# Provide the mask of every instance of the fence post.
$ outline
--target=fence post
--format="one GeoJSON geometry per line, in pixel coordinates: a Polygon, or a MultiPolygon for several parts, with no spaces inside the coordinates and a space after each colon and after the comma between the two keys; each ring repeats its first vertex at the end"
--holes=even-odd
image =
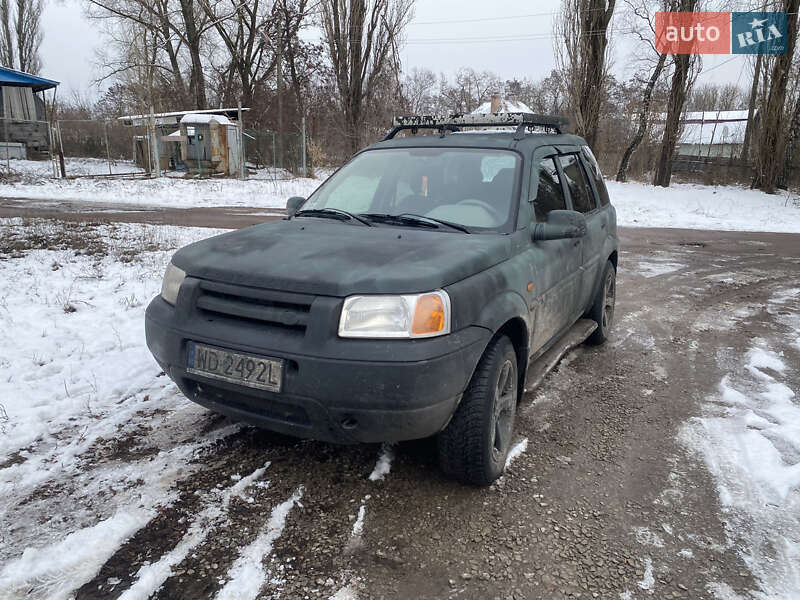
{"type": "Polygon", "coordinates": [[[301,143],[301,171],[303,178],[308,176],[307,168],[306,149],[306,121],[305,116],[302,116],[301,121],[301,128],[302,132],[301,143]]]}
{"type": "Polygon", "coordinates": [[[241,99],[238,103],[238,119],[240,131],[239,130],[240,156],[240,180],[246,180],[246,165],[245,163],[246,159],[245,142],[243,116],[241,99]]]}
{"type": "Polygon", "coordinates": [[[273,166],[273,170],[275,170],[277,165],[276,160],[276,147],[275,132],[273,131],[271,132],[272,136],[272,146],[273,166]]]}
{"type": "Polygon", "coordinates": [[[56,121],[56,127],[59,144],[59,161],[61,173],[62,178],[66,178],[66,174],[62,135],[60,124],[60,121],[56,121]]]}
{"type": "Polygon", "coordinates": [[[8,119],[3,116],[4,134],[5,145],[6,155],[7,171],[10,175],[11,170],[10,169],[10,154],[9,147],[8,124],[8,119]]]}
{"type": "Polygon", "coordinates": [[[54,128],[52,123],[48,123],[49,141],[49,154],[53,176],[54,178],[58,178],[58,168],[57,163],[54,152],[54,135],[53,130],[54,128]]]}
{"type": "Polygon", "coordinates": [[[104,135],[106,150],[108,165],[109,171],[109,175],[113,174],[112,169],[111,163],[109,143],[108,134],[108,122],[104,120],[104,135]]]}
{"type": "Polygon", "coordinates": [[[150,124],[151,141],[152,147],[152,154],[155,171],[155,177],[157,178],[161,177],[160,160],[160,154],[159,141],[155,122],[154,109],[152,105],[150,108],[150,116],[149,120],[150,124]]]}

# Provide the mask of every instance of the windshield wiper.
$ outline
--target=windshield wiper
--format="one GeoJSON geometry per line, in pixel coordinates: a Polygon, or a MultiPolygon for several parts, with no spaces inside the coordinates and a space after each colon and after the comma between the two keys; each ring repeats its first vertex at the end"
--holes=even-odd
{"type": "Polygon", "coordinates": [[[437,229],[442,225],[467,233],[471,233],[467,228],[460,225],[447,222],[436,219],[410,213],[397,214],[375,213],[360,213],[360,216],[374,221],[397,224],[414,227],[421,227],[437,229]]]}
{"type": "Polygon", "coordinates": [[[405,218],[417,220],[420,222],[429,222],[433,224],[443,225],[468,234],[472,233],[466,226],[456,223],[448,221],[412,213],[403,213],[397,216],[405,218]]]}
{"type": "Polygon", "coordinates": [[[325,207],[327,208],[309,209],[301,210],[294,215],[297,216],[317,216],[325,218],[332,218],[340,220],[355,220],[367,226],[373,226],[368,220],[358,215],[353,214],[347,211],[339,209],[325,207]]]}

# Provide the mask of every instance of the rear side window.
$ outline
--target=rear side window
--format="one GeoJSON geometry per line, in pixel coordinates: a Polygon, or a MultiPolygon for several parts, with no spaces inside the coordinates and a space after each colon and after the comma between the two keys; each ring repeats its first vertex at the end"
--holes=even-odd
{"type": "Polygon", "coordinates": [[[549,157],[541,160],[538,166],[538,185],[533,203],[534,207],[535,218],[537,222],[545,222],[550,211],[555,210],[562,210],[566,209],[566,204],[557,169],[553,159],[549,157]]]}
{"type": "Polygon", "coordinates": [[[574,210],[583,213],[587,213],[595,208],[592,193],[579,159],[576,154],[559,156],[561,163],[562,169],[571,197],[574,210]]]}
{"type": "Polygon", "coordinates": [[[582,146],[582,153],[586,163],[589,167],[589,173],[593,180],[597,191],[599,201],[601,206],[606,206],[610,201],[607,189],[598,163],[590,148],[587,146],[582,146]]]}

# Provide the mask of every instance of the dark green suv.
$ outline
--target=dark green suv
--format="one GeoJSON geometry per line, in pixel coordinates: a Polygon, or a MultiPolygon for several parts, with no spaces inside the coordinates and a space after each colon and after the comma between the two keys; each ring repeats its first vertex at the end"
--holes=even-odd
{"type": "Polygon", "coordinates": [[[358,153],[306,199],[290,198],[287,218],[228,233],[187,246],[174,255],[166,273],[161,294],[147,307],[146,342],[157,361],[188,398],[213,410],[281,433],[336,442],[393,442],[437,435],[441,468],[464,483],[487,484],[498,478],[504,468],[528,365],[550,347],[582,316],[598,323],[589,341],[597,344],[606,340],[613,316],[618,245],[615,214],[595,158],[582,138],[560,133],[555,119],[527,114],[399,119],[384,140],[358,153]]]}

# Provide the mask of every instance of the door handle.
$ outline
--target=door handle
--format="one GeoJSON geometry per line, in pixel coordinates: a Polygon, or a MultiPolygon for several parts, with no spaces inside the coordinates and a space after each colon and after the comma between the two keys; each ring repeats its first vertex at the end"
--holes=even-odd
{"type": "Polygon", "coordinates": [[[601,225],[601,229],[605,229],[606,228],[606,224],[604,221],[601,225]]]}
{"type": "Polygon", "coordinates": [[[573,242],[573,247],[578,247],[580,244],[580,240],[577,240],[573,242]]]}

